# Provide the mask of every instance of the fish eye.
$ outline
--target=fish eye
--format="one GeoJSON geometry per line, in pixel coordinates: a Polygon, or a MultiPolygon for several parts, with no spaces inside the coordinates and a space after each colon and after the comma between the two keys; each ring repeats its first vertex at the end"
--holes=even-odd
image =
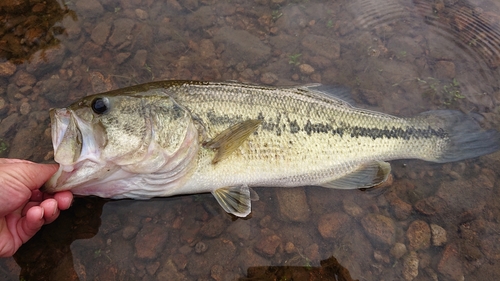
{"type": "Polygon", "coordinates": [[[91,106],[92,110],[97,114],[103,114],[107,112],[109,108],[109,102],[107,98],[97,98],[92,101],[91,106]]]}

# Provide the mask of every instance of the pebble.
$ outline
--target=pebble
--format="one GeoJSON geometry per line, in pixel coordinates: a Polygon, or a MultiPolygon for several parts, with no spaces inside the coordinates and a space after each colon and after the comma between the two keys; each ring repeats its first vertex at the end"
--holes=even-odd
{"type": "Polygon", "coordinates": [[[49,70],[58,66],[62,63],[67,51],[63,45],[58,45],[46,48],[45,48],[36,52],[31,56],[30,63],[26,65],[26,70],[31,73],[47,72],[49,70]]]}
{"type": "Polygon", "coordinates": [[[301,73],[305,75],[309,75],[315,72],[315,70],[311,65],[307,64],[301,64],[300,66],[299,64],[299,69],[301,73]]]}
{"type": "Polygon", "coordinates": [[[135,13],[138,18],[142,20],[144,20],[148,19],[149,16],[147,12],[141,9],[135,9],[135,13]]]}
{"type": "Polygon", "coordinates": [[[428,224],[424,221],[420,220],[416,220],[411,223],[406,233],[406,236],[409,242],[409,246],[410,250],[414,250],[415,251],[429,248],[430,244],[431,236],[431,230],[428,224]]]}
{"type": "Polygon", "coordinates": [[[397,242],[399,243],[395,243],[393,247],[390,249],[390,253],[394,258],[398,259],[405,255],[407,253],[407,249],[405,244],[401,243],[397,242]]]}
{"type": "Polygon", "coordinates": [[[295,252],[296,250],[295,245],[291,242],[287,242],[285,245],[284,249],[287,254],[290,254],[295,252]]]}
{"type": "Polygon", "coordinates": [[[432,245],[435,246],[443,246],[447,241],[447,234],[445,229],[438,225],[434,224],[430,224],[431,231],[432,237],[432,245]]]}
{"type": "Polygon", "coordinates": [[[0,136],[6,136],[4,135],[10,131],[10,130],[14,128],[17,123],[18,125],[19,119],[19,115],[16,113],[12,114],[11,114],[2,120],[1,119],[0,128],[0,136]]]}
{"type": "Polygon", "coordinates": [[[104,11],[104,9],[102,5],[96,0],[86,0],[84,1],[77,1],[76,4],[76,11],[82,14],[86,17],[90,17],[91,18],[100,16],[104,11]]]}
{"type": "Polygon", "coordinates": [[[212,218],[206,223],[201,227],[200,232],[203,235],[207,237],[213,238],[218,236],[224,231],[225,227],[225,222],[223,218],[219,216],[217,216],[212,218]]]}
{"type": "Polygon", "coordinates": [[[346,214],[342,212],[333,212],[335,213],[325,214],[321,216],[318,222],[318,230],[323,238],[338,238],[339,235],[345,233],[350,227],[350,217],[346,214]]]}
{"type": "Polygon", "coordinates": [[[263,43],[259,38],[244,30],[238,30],[228,27],[223,27],[214,35],[214,42],[225,45],[225,49],[221,56],[224,61],[238,60],[239,61],[245,60],[250,66],[256,65],[260,65],[268,60],[271,56],[271,48],[263,43]]]}
{"type": "Polygon", "coordinates": [[[137,234],[135,240],[135,248],[137,257],[141,259],[151,259],[156,258],[159,253],[162,252],[168,237],[167,233],[164,228],[160,225],[155,224],[151,223],[146,223],[143,227],[137,234]]]}
{"type": "Polygon", "coordinates": [[[404,258],[403,269],[403,277],[406,281],[410,281],[417,277],[419,272],[418,273],[419,261],[418,256],[416,252],[412,251],[404,258]]]}
{"type": "Polygon", "coordinates": [[[306,222],[309,218],[310,213],[310,209],[307,202],[307,197],[303,188],[281,188],[276,190],[276,192],[280,214],[282,219],[291,221],[300,222],[306,222]]]}
{"type": "Polygon", "coordinates": [[[126,41],[127,41],[131,33],[132,29],[135,25],[135,23],[133,20],[125,18],[121,18],[116,20],[113,22],[114,29],[111,35],[108,40],[109,44],[114,47],[122,44],[126,41]]]}
{"type": "Polygon", "coordinates": [[[331,38],[311,34],[307,34],[304,38],[302,42],[302,46],[312,52],[312,55],[319,55],[325,57],[329,59],[338,59],[340,56],[340,46],[339,42],[331,38]]]}
{"type": "Polygon", "coordinates": [[[454,78],[456,74],[455,69],[455,65],[454,63],[450,61],[442,60],[443,61],[438,61],[435,66],[436,76],[441,79],[450,79],[454,78]]]}
{"type": "Polygon", "coordinates": [[[9,107],[5,99],[1,97],[0,98],[0,117],[4,114],[8,112],[9,107]]]}
{"type": "Polygon", "coordinates": [[[262,237],[255,243],[254,248],[256,252],[265,256],[270,257],[274,256],[278,247],[281,243],[281,240],[279,236],[275,235],[270,235],[262,237]]]}
{"type": "Polygon", "coordinates": [[[122,237],[126,240],[128,240],[134,237],[139,230],[139,228],[135,226],[127,226],[123,228],[122,233],[122,237]]]}
{"type": "Polygon", "coordinates": [[[7,62],[1,62],[0,65],[0,77],[7,77],[11,76],[15,73],[17,68],[15,64],[9,61],[5,61],[7,62]]]}
{"type": "Polygon", "coordinates": [[[104,22],[99,22],[94,28],[91,33],[91,38],[96,44],[101,46],[105,44],[108,37],[110,33],[111,27],[108,23],[103,21],[104,22]]]}
{"type": "Polygon", "coordinates": [[[14,75],[14,79],[15,83],[18,87],[30,86],[34,85],[37,81],[34,75],[33,75],[22,70],[20,70],[14,75]]]}
{"type": "Polygon", "coordinates": [[[451,280],[458,281],[464,281],[464,275],[462,269],[463,266],[460,260],[460,254],[458,253],[457,246],[453,244],[448,244],[445,248],[442,255],[437,267],[438,271],[446,277],[451,280]]]}
{"type": "Polygon", "coordinates": [[[363,227],[368,236],[375,242],[387,245],[393,245],[395,241],[396,227],[394,222],[391,218],[378,214],[367,214],[361,221],[363,227]]]}
{"type": "Polygon", "coordinates": [[[269,72],[266,72],[262,74],[260,78],[260,82],[264,84],[269,85],[275,84],[278,80],[279,79],[277,75],[273,73],[269,72]]]}
{"type": "Polygon", "coordinates": [[[31,111],[31,106],[28,102],[24,101],[26,102],[22,102],[20,106],[20,111],[21,115],[26,115],[30,113],[31,111]]]}
{"type": "Polygon", "coordinates": [[[342,201],[344,213],[345,212],[350,216],[355,218],[359,218],[363,216],[364,214],[364,210],[356,203],[353,200],[349,199],[345,199],[342,201]]]}
{"type": "Polygon", "coordinates": [[[200,254],[206,252],[208,250],[208,246],[203,242],[202,243],[201,241],[196,243],[194,249],[195,249],[195,253],[200,254]]]}

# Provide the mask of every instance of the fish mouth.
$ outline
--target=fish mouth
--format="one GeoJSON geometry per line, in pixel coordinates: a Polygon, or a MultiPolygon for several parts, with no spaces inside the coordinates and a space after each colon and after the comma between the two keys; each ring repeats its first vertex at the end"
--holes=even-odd
{"type": "Polygon", "coordinates": [[[51,133],[54,152],[54,160],[60,164],[59,169],[44,185],[41,189],[42,192],[52,193],[65,190],[69,190],[93,178],[106,164],[99,160],[101,144],[97,143],[94,130],[92,125],[76,115],[74,111],[64,108],[50,109],[51,129],[51,133]]]}

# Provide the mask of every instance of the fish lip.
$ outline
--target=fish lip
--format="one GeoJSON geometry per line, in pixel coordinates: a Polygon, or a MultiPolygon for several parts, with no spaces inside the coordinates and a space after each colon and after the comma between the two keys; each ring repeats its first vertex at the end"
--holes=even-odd
{"type": "Polygon", "coordinates": [[[49,112],[51,123],[51,133],[52,141],[54,152],[56,152],[65,134],[69,124],[70,120],[71,112],[65,108],[51,108],[49,112]]]}

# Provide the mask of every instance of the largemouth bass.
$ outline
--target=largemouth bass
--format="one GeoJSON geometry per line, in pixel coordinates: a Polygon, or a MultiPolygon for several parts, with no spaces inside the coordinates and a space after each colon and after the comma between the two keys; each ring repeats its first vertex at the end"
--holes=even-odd
{"type": "Polygon", "coordinates": [[[260,86],[227,82],[163,81],[139,85],[85,97],[66,108],[50,110],[55,161],[60,164],[59,170],[42,188],[47,192],[70,190],[77,195],[94,195],[107,198],[126,198],[143,199],[193,193],[211,192],[225,211],[240,217],[246,217],[251,212],[251,200],[256,198],[250,187],[262,186],[269,187],[319,186],[346,189],[373,187],[385,181],[390,173],[390,164],[384,161],[396,159],[418,159],[443,163],[475,157],[494,152],[500,148],[500,133],[494,130],[483,130],[474,119],[458,111],[443,110],[426,112],[412,118],[402,118],[354,107],[340,98],[345,91],[341,88],[332,88],[326,93],[318,86],[284,87],[260,86]]]}

